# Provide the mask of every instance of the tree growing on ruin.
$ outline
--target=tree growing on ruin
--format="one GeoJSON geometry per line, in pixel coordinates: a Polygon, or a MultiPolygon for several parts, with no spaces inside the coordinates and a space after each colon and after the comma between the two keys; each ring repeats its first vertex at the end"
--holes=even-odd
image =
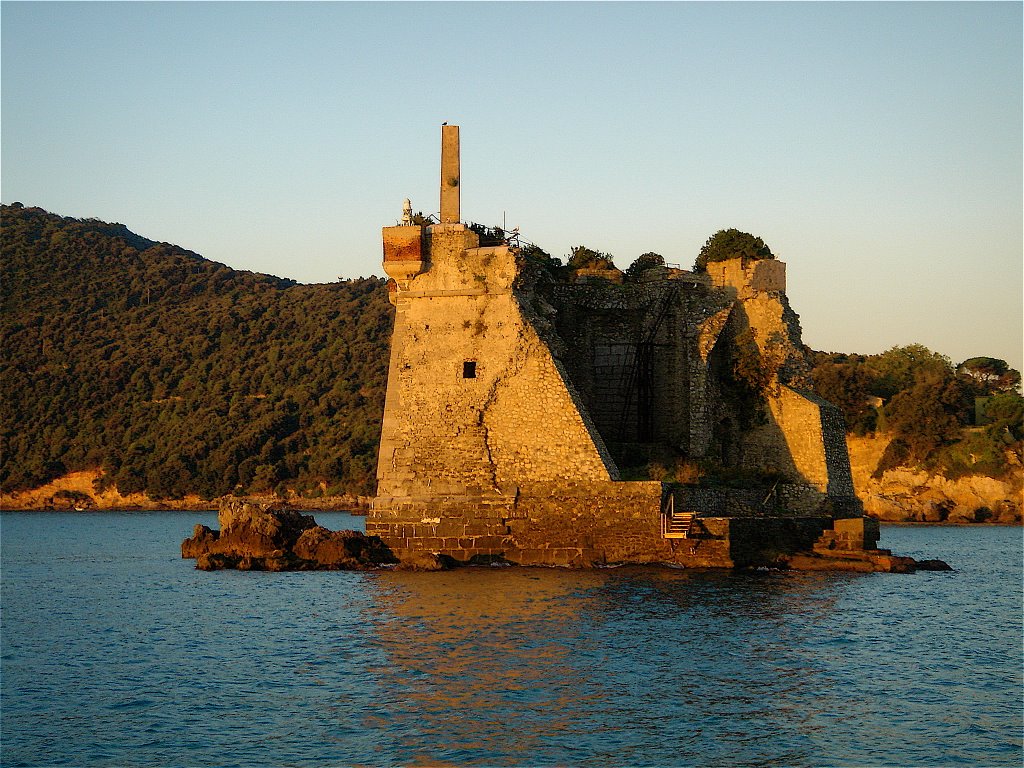
{"type": "Polygon", "coordinates": [[[842,409],[847,431],[860,436],[875,431],[878,414],[873,404],[875,400],[871,393],[872,380],[863,365],[828,361],[817,365],[812,371],[815,393],[842,409]]]}
{"type": "Polygon", "coordinates": [[[600,252],[582,245],[571,248],[570,256],[567,265],[571,270],[588,269],[594,269],[605,270],[616,269],[614,264],[612,255],[600,252]]]}
{"type": "Polygon", "coordinates": [[[659,254],[652,252],[648,252],[641,255],[626,269],[625,274],[626,279],[633,281],[637,280],[643,272],[653,268],[660,267],[665,265],[664,257],[659,254]]]}
{"type": "Polygon", "coordinates": [[[705,272],[708,263],[740,258],[752,260],[771,259],[775,258],[770,249],[760,237],[732,228],[724,230],[720,230],[710,237],[702,248],[696,260],[694,268],[696,272],[705,272]]]}

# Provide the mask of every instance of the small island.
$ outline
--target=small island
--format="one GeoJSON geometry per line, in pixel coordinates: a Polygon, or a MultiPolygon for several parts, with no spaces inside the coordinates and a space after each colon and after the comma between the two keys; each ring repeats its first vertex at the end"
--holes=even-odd
{"type": "MultiPolygon", "coordinates": [[[[463,564],[453,557],[430,552],[403,550],[400,558],[378,537],[355,531],[332,531],[318,525],[314,518],[280,503],[246,499],[226,499],[221,501],[218,516],[219,531],[197,524],[192,535],[181,543],[182,558],[196,560],[196,569],[210,571],[228,569],[266,571],[334,570],[364,570],[387,569],[425,571],[446,570],[463,564]]],[[[912,558],[895,556],[886,550],[865,551],[857,537],[841,532],[837,535],[828,537],[810,550],[774,560],[773,567],[797,570],[887,571],[910,574],[918,570],[953,570],[941,560],[916,561],[912,558]]],[[[513,564],[500,558],[488,558],[471,564],[484,565],[513,564]]],[[[631,563],[600,563],[605,566],[631,563]]]]}

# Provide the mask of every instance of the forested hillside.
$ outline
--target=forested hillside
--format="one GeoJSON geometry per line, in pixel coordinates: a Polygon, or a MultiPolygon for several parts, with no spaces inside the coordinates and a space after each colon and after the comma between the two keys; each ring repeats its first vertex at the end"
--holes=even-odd
{"type": "Polygon", "coordinates": [[[173,245],[149,241],[116,224],[62,217],[16,204],[2,208],[2,319],[0,484],[6,491],[31,487],[76,469],[101,468],[122,493],[145,491],[155,498],[177,498],[189,491],[209,498],[236,491],[261,492],[289,487],[306,495],[371,492],[386,374],[387,346],[393,317],[384,281],[375,277],[314,286],[231,269],[173,245]]]}
{"type": "Polygon", "coordinates": [[[953,479],[974,474],[998,478],[1020,473],[1024,431],[1024,401],[1019,392],[1021,375],[999,358],[975,357],[954,366],[949,359],[915,343],[874,355],[814,353],[813,379],[817,393],[843,409],[848,432],[859,436],[878,433],[892,438],[875,474],[899,466],[917,467],[953,479]]]}
{"type": "MultiPolygon", "coordinates": [[[[372,493],[393,313],[384,279],[368,278],[323,285],[301,285],[271,276],[236,271],[181,248],[136,236],[122,225],[62,217],[16,204],[2,207],[0,410],[0,488],[7,492],[35,487],[73,471],[102,469],[102,481],[124,494],[144,492],[154,499],[293,491],[304,496],[372,493]]],[[[974,358],[957,365],[918,344],[873,355],[813,353],[815,389],[844,410],[851,433],[883,433],[891,440],[878,472],[899,465],[919,467],[948,476],[1020,474],[1024,413],[1019,373],[995,358],[974,358]]],[[[612,256],[579,246],[568,263],[582,253],[611,263],[612,256]]],[[[636,261],[664,262],[658,254],[647,253],[636,261]]]]}

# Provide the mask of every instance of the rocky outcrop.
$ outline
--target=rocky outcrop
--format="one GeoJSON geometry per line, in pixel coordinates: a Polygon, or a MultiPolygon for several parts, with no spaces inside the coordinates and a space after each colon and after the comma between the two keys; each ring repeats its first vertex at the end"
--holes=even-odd
{"type": "Polygon", "coordinates": [[[270,503],[246,499],[226,499],[221,502],[218,514],[219,532],[201,524],[195,527],[193,536],[183,541],[181,548],[182,558],[196,558],[199,570],[235,569],[280,571],[289,570],[363,570],[397,564],[397,559],[378,537],[351,531],[331,531],[316,524],[314,518],[278,503],[270,503]]]}
{"type": "Polygon", "coordinates": [[[794,570],[811,571],[815,570],[828,571],[911,573],[919,571],[953,571],[952,567],[944,561],[935,559],[919,560],[909,557],[893,555],[889,550],[874,550],[859,552],[828,552],[820,551],[816,548],[813,552],[793,555],[786,560],[786,567],[794,570]]]}
{"type": "Polygon", "coordinates": [[[799,552],[788,556],[785,560],[785,567],[797,570],[813,570],[873,572],[912,573],[918,571],[951,571],[953,567],[938,559],[918,560],[910,557],[894,555],[890,550],[876,548],[880,533],[878,520],[866,517],[833,520],[832,529],[824,531],[809,552],[799,552]]]}
{"type": "Polygon", "coordinates": [[[1000,479],[977,475],[963,477],[954,480],[916,468],[898,467],[883,472],[879,478],[874,476],[889,439],[884,437],[851,437],[847,438],[855,488],[864,505],[865,513],[879,520],[889,522],[918,522],[960,524],[976,523],[1021,524],[1024,511],[1024,478],[1018,469],[1015,477],[1000,479]]]}

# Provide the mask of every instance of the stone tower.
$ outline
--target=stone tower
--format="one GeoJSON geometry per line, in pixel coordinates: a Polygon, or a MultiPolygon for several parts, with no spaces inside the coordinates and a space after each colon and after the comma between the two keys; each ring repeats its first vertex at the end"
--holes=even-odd
{"type": "Polygon", "coordinates": [[[514,287],[520,271],[514,250],[505,245],[480,248],[478,236],[459,220],[458,126],[442,126],[441,224],[384,227],[384,270],[396,281],[392,299],[397,309],[378,469],[378,508],[434,507],[438,504],[511,504],[524,482],[612,480],[616,472],[600,438],[586,418],[563,368],[538,334],[514,287]]]}
{"type": "Polygon", "coordinates": [[[378,489],[366,527],[399,553],[412,550],[440,553],[460,561],[500,560],[528,564],[587,564],[601,562],[671,562],[684,565],[754,564],[762,551],[809,548],[836,517],[858,516],[839,411],[798,388],[806,368],[799,342],[799,326],[785,299],[785,265],[780,262],[728,262],[711,266],[707,275],[667,269],[638,284],[585,276],[566,282],[543,280],[517,249],[506,244],[481,246],[480,237],[460,220],[459,126],[444,125],[441,138],[440,223],[383,227],[383,255],[396,311],[377,473],[378,489]],[[743,471],[774,472],[782,479],[767,493],[663,484],[655,480],[622,482],[615,458],[655,444],[700,461],[712,455],[743,471]],[[754,353],[772,360],[778,377],[763,403],[758,420],[746,419],[728,395],[730,360],[739,339],[746,339],[754,353]],[[668,531],[671,516],[681,508],[698,517],[687,548],[677,547],[668,531]]]}

